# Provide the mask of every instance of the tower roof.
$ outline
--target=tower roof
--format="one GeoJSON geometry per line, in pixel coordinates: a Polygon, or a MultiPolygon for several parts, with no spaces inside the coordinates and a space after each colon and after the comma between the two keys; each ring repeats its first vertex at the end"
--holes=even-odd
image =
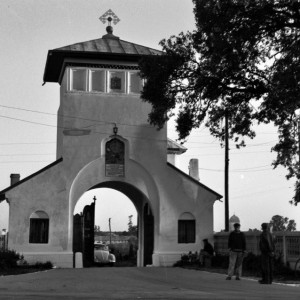
{"type": "Polygon", "coordinates": [[[240,223],[240,220],[235,214],[232,216],[231,217],[229,220],[229,222],[234,223],[240,223]]]}
{"type": "Polygon", "coordinates": [[[86,59],[93,60],[98,59],[115,60],[119,60],[131,62],[138,62],[141,57],[145,55],[160,55],[164,52],[155,49],[129,42],[123,40],[109,32],[101,38],[97,39],[73,44],[48,51],[48,54],[43,78],[44,82],[59,82],[61,72],[64,67],[64,64],[67,58],[72,61],[80,59],[86,59]]]}

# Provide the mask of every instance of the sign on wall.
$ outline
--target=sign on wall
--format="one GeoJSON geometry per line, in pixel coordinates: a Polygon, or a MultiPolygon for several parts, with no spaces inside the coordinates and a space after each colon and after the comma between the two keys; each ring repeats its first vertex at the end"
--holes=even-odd
{"type": "Polygon", "coordinates": [[[125,146],[123,142],[116,138],[114,138],[106,143],[105,154],[106,152],[105,159],[105,176],[110,177],[124,177],[125,175],[124,159],[125,151],[125,146]]]}

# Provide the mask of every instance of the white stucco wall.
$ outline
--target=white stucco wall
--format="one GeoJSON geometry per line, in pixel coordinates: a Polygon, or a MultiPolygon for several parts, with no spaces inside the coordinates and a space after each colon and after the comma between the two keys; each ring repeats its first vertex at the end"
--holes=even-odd
{"type": "MultiPolygon", "coordinates": [[[[140,99],[138,95],[103,94],[99,93],[69,92],[67,83],[68,75],[65,71],[61,85],[61,99],[58,118],[57,157],[63,157],[63,161],[59,163],[10,190],[6,194],[10,204],[9,247],[23,254],[29,262],[49,260],[59,266],[72,267],[73,263],[72,243],[73,233],[73,214],[75,205],[84,192],[93,187],[100,184],[119,182],[125,183],[129,196],[137,191],[141,194],[140,198],[132,195],[132,199],[141,217],[143,206],[147,201],[150,205],[154,216],[154,242],[153,265],[158,266],[170,266],[180,258],[181,254],[190,251],[199,251],[202,246],[202,238],[213,238],[213,204],[218,195],[189,178],[167,164],[167,132],[166,127],[159,131],[148,124],[147,120],[151,107],[140,99]],[[125,142],[125,177],[105,177],[105,144],[112,136],[115,122],[118,128],[118,137],[125,142]],[[49,244],[29,244],[29,216],[36,210],[45,211],[49,216],[50,221],[49,244]],[[187,212],[192,213],[196,221],[196,242],[188,244],[178,244],[178,220],[181,215],[187,212]],[[90,130],[87,135],[73,136],[64,134],[64,129],[81,129],[90,130]]],[[[142,265],[143,257],[142,251],[143,243],[141,233],[139,245],[139,265],[142,265]]]]}

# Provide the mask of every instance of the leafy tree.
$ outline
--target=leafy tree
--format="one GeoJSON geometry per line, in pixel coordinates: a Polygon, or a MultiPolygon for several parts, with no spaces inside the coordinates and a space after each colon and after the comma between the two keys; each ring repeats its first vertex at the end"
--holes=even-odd
{"type": "Polygon", "coordinates": [[[296,229],[296,224],[294,220],[289,220],[289,218],[278,215],[274,215],[276,216],[273,216],[270,222],[270,225],[273,226],[273,231],[295,231],[296,229]]]}
{"type": "Polygon", "coordinates": [[[100,231],[100,226],[96,225],[94,225],[94,232],[100,232],[101,230],[100,231]]]}
{"type": "MultiPolygon", "coordinates": [[[[278,129],[278,143],[271,149],[278,154],[272,166],[282,165],[288,169],[287,178],[295,177],[300,180],[299,168],[297,120],[294,111],[300,107],[300,1],[260,0],[193,0],[196,23],[196,30],[163,39],[160,43],[164,51],[164,55],[143,58],[140,64],[141,76],[147,80],[141,95],[144,100],[152,104],[152,110],[149,116],[150,123],[162,128],[167,120],[174,115],[174,109],[179,106],[176,118],[179,137],[183,142],[193,128],[197,128],[202,124],[208,127],[212,135],[224,141],[225,132],[220,121],[227,117],[229,121],[229,137],[235,142],[237,147],[245,146],[244,137],[255,138],[253,127],[260,123],[273,123],[278,129]]],[[[300,197],[295,197],[295,203],[300,202],[300,197]]]]}
{"type": "Polygon", "coordinates": [[[137,226],[135,225],[133,225],[132,219],[133,215],[131,215],[127,218],[129,218],[128,227],[128,233],[132,234],[133,235],[137,235],[137,226]]]}

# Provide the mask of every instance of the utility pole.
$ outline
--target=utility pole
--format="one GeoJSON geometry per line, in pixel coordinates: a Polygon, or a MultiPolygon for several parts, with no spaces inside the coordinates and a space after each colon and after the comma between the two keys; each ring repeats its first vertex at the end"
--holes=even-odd
{"type": "Polygon", "coordinates": [[[228,133],[229,129],[228,122],[228,115],[226,112],[225,117],[225,163],[225,204],[225,231],[228,232],[229,230],[229,140],[228,133]]]}
{"type": "Polygon", "coordinates": [[[110,238],[110,246],[111,244],[111,218],[109,218],[109,224],[110,238]]]}
{"type": "MultiPolygon", "coordinates": [[[[297,179],[296,186],[296,193],[295,198],[297,204],[299,202],[300,194],[300,190],[299,186],[300,184],[299,180],[300,176],[300,117],[298,114],[297,116],[297,121],[298,145],[298,160],[299,166],[297,179]]],[[[299,115],[299,110],[297,110],[298,112],[299,115]]]]}

